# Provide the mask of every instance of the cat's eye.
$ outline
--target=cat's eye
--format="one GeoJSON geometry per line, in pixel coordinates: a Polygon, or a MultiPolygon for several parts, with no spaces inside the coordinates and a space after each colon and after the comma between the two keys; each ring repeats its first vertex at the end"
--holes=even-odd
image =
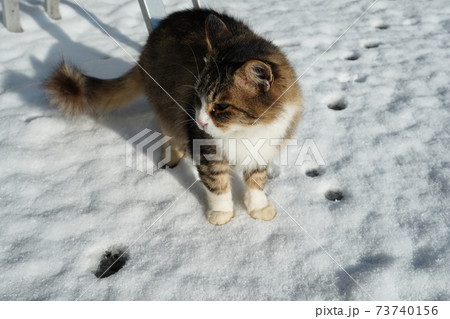
{"type": "Polygon", "coordinates": [[[220,104],[215,104],[213,108],[213,112],[218,111],[223,111],[229,107],[231,105],[229,104],[222,103],[220,104]]]}

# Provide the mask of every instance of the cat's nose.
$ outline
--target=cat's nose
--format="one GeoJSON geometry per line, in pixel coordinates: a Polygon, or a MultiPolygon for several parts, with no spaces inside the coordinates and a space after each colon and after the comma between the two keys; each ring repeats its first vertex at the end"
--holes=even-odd
{"type": "Polygon", "coordinates": [[[197,121],[200,126],[204,129],[207,125],[209,123],[205,123],[198,120],[199,121],[197,121]]]}

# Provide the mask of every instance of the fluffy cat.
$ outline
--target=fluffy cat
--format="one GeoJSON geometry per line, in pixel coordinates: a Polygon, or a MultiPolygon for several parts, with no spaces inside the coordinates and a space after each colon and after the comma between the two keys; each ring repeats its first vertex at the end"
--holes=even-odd
{"type": "Polygon", "coordinates": [[[217,146],[202,146],[197,166],[198,172],[207,194],[208,204],[206,216],[211,224],[222,225],[230,221],[234,215],[234,211],[229,179],[230,166],[241,168],[246,187],[244,202],[250,216],[256,219],[271,220],[277,215],[274,206],[266,197],[264,189],[267,179],[267,164],[277,154],[283,143],[271,143],[269,139],[280,139],[291,138],[302,113],[302,95],[293,69],[287,59],[275,45],[252,32],[245,24],[227,15],[210,10],[187,10],[171,14],[151,33],[137,64],[127,73],[119,78],[104,80],[85,75],[78,69],[63,62],[44,83],[51,104],[72,115],[83,113],[103,113],[126,105],[144,93],[159,120],[162,133],[173,138],[164,147],[170,147],[170,167],[175,166],[186,153],[192,155],[194,141],[200,139],[211,139],[223,141],[217,146]],[[217,153],[216,147],[220,148],[221,157],[211,160],[210,156],[217,153]],[[249,149],[249,142],[258,152],[259,159],[249,149]]]}

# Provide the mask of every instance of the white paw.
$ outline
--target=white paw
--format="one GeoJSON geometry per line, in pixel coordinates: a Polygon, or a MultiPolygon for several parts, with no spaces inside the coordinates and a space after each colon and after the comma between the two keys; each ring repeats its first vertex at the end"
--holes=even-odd
{"type": "Polygon", "coordinates": [[[268,205],[263,208],[259,209],[255,209],[251,211],[249,211],[249,215],[253,218],[256,219],[260,219],[266,221],[272,220],[276,215],[276,213],[275,208],[271,202],[269,202],[268,205]]]}
{"type": "Polygon", "coordinates": [[[247,209],[247,211],[251,211],[264,208],[265,207],[269,204],[269,202],[264,192],[260,190],[251,189],[247,189],[244,199],[244,202],[247,209]]]}
{"type": "Polygon", "coordinates": [[[234,216],[234,212],[232,211],[223,212],[221,211],[216,211],[208,210],[206,213],[209,222],[214,225],[223,225],[228,223],[234,216]]]}

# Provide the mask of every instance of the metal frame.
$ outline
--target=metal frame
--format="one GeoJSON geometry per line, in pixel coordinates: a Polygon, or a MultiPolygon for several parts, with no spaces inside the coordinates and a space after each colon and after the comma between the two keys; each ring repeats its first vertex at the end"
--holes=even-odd
{"type": "MultiPolygon", "coordinates": [[[[160,21],[166,17],[166,13],[164,5],[162,0],[138,0],[148,31],[151,32],[159,25],[160,21]]],[[[202,3],[206,1],[196,0],[192,0],[193,8],[198,9],[205,6],[202,3]]]]}

